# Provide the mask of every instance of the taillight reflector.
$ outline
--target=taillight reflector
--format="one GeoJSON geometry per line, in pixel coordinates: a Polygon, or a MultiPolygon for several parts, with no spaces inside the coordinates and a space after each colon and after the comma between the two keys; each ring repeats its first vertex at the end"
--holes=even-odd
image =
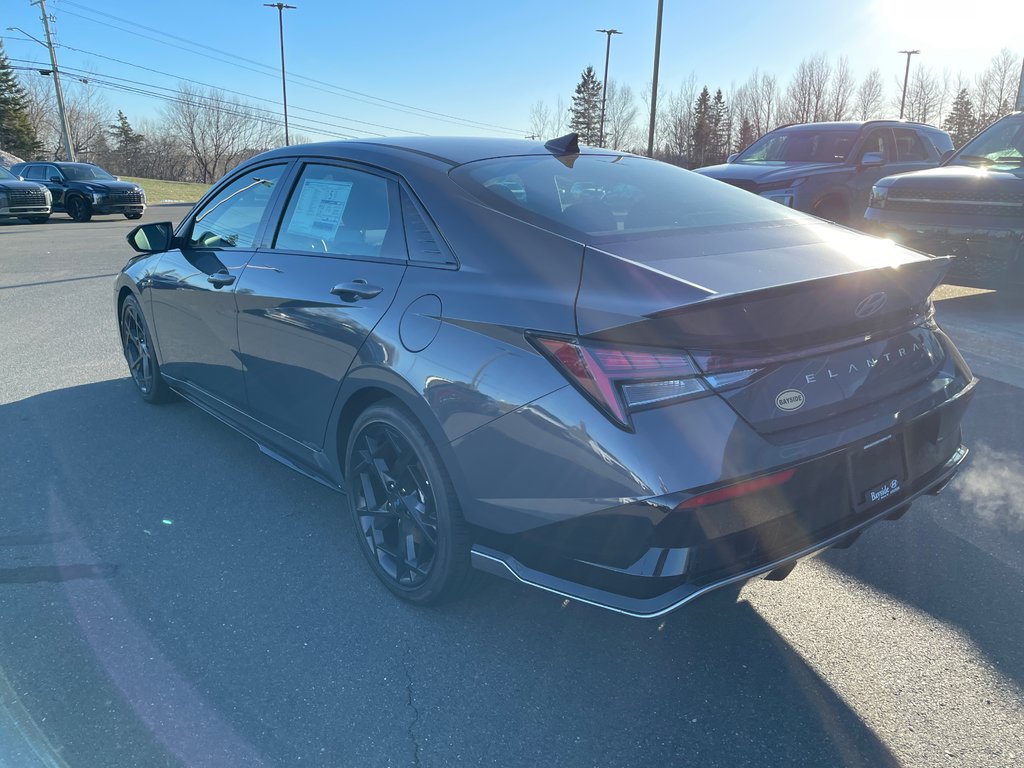
{"type": "Polygon", "coordinates": [[[795,467],[755,478],[720,488],[692,497],[676,506],[676,510],[691,509],[706,506],[730,500],[783,484],[792,478],[796,472],[795,467]]]}

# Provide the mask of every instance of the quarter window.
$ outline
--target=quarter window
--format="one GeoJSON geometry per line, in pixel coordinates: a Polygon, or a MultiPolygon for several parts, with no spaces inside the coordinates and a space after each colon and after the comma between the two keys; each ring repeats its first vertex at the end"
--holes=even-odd
{"type": "Polygon", "coordinates": [[[250,170],[233,180],[204,205],[194,218],[189,243],[192,248],[251,248],[254,244],[259,227],[285,165],[273,165],[250,170]]]}
{"type": "Polygon", "coordinates": [[[894,129],[896,139],[897,153],[897,160],[901,162],[918,161],[928,161],[928,155],[927,151],[917,132],[911,129],[899,128],[894,129]]]}
{"type": "Polygon", "coordinates": [[[305,167],[292,192],[274,244],[277,249],[341,256],[398,259],[406,259],[406,253],[397,184],[382,177],[345,167],[311,164],[305,167]]]}

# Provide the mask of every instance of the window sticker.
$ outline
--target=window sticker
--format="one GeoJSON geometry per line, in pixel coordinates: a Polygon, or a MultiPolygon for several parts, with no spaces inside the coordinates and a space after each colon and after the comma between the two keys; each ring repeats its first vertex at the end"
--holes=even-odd
{"type": "Polygon", "coordinates": [[[341,222],[353,184],[349,181],[340,181],[317,179],[305,179],[288,228],[289,234],[299,234],[326,239],[334,239],[341,222]]]}

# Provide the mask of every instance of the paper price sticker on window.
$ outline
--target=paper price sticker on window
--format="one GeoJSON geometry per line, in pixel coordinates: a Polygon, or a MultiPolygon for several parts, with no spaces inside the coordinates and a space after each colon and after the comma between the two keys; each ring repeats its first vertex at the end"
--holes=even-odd
{"type": "Polygon", "coordinates": [[[289,233],[321,238],[326,240],[334,238],[341,223],[353,184],[349,181],[340,181],[313,179],[306,179],[303,183],[295,210],[288,227],[289,233]]]}

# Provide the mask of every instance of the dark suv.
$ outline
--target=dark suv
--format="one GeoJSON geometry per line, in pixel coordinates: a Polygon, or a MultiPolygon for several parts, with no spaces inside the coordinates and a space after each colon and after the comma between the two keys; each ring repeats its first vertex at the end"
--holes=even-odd
{"type": "Polygon", "coordinates": [[[996,286],[1007,283],[1024,284],[1024,112],[1016,112],[1002,118],[978,134],[939,168],[880,180],[873,190],[865,217],[867,230],[919,250],[938,255],[958,255],[949,277],[965,282],[996,286]]]}
{"type": "Polygon", "coordinates": [[[33,223],[43,223],[49,218],[51,205],[50,195],[46,188],[39,184],[24,181],[0,166],[0,219],[25,219],[33,223]]]}
{"type": "Polygon", "coordinates": [[[46,186],[52,194],[52,208],[54,212],[64,211],[75,221],[86,222],[95,214],[122,214],[129,219],[140,219],[145,211],[145,193],[138,184],[121,181],[98,166],[87,163],[57,162],[28,162],[14,164],[11,168],[12,173],[46,186]]]}
{"type": "Polygon", "coordinates": [[[867,205],[871,187],[883,176],[936,167],[946,152],[952,152],[954,144],[947,133],[929,125],[893,120],[877,120],[864,122],[825,122],[783,126],[764,135],[741,153],[731,156],[728,163],[697,169],[698,173],[729,183],[791,207],[843,224],[858,224],[867,205]]]}

